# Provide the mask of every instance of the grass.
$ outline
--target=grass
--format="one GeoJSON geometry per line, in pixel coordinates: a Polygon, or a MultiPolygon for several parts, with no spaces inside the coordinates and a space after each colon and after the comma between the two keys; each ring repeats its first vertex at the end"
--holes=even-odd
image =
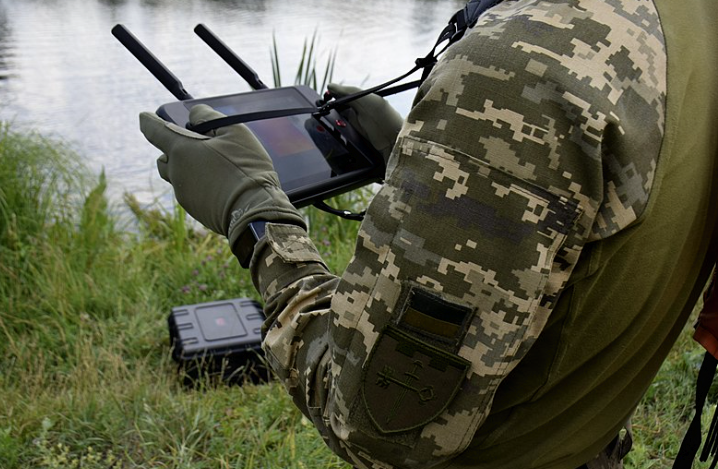
{"type": "MultiPolygon", "coordinates": [[[[632,452],[626,457],[626,469],[671,468],[690,421],[693,417],[694,410],[696,378],[703,359],[704,351],[691,337],[693,332],[692,321],[685,328],[638,407],[633,418],[634,444],[632,452]]],[[[702,415],[702,432],[704,441],[718,401],[718,390],[714,383],[708,396],[708,400],[702,415]]],[[[709,468],[711,459],[707,462],[698,462],[699,451],[693,468],[709,468]]]]}
{"type": "MultiPolygon", "coordinates": [[[[329,53],[324,66],[324,71],[320,81],[317,72],[317,67],[319,40],[318,33],[316,29],[311,38],[306,38],[303,44],[302,52],[294,80],[294,85],[303,85],[308,86],[316,90],[321,94],[328,84],[332,82],[334,68],[336,63],[337,49],[335,49],[329,53]]],[[[272,66],[273,81],[275,87],[281,87],[282,83],[280,61],[276,36],[273,35],[272,47],[270,50],[270,59],[272,66]]]]}
{"type": "MultiPolygon", "coordinates": [[[[84,171],[73,153],[59,144],[36,135],[17,135],[4,126],[0,135],[0,468],[180,468],[347,467],[327,450],[311,425],[300,416],[277,383],[265,385],[184,387],[170,356],[166,320],[171,306],[236,297],[257,297],[247,274],[230,255],[223,238],[191,229],[180,208],[169,214],[144,209],[130,197],[125,201],[137,216],[138,229],[124,226],[110,214],[115,212],[105,197],[106,183],[103,176],[93,178],[84,171]]],[[[351,255],[350,239],[356,235],[357,225],[338,221],[322,213],[310,215],[317,243],[331,258],[334,269],[341,269],[351,255]]]]}

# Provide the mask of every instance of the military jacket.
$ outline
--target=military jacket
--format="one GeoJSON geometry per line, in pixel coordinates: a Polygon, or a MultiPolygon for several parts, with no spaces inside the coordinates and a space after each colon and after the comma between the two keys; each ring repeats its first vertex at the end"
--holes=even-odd
{"type": "Polygon", "coordinates": [[[268,223],[266,238],[256,247],[251,268],[254,282],[266,302],[265,350],[270,364],[302,412],[314,423],[329,446],[356,467],[387,468],[451,467],[573,469],[594,456],[615,436],[640,399],[684,324],[708,271],[704,261],[715,222],[718,84],[717,2],[654,0],[507,0],[485,13],[465,37],[450,47],[419,90],[388,163],[385,182],[372,201],[360,229],[354,257],[342,275],[330,273],[303,228],[268,223]]]}

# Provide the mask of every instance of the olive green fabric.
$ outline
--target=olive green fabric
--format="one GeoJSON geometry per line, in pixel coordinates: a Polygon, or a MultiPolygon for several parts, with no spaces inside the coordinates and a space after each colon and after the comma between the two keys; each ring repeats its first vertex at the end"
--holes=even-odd
{"type": "MultiPolygon", "coordinates": [[[[189,214],[214,232],[227,236],[232,246],[252,220],[284,221],[304,226],[304,221],[283,192],[269,156],[252,132],[245,125],[236,125],[220,128],[208,135],[200,135],[159,118],[156,114],[144,112],[140,116],[140,128],[147,140],[164,153],[156,162],[161,177],[172,184],[176,198],[189,214]]],[[[197,105],[190,110],[190,122],[194,125],[225,116],[206,105],[197,105]]]]}
{"type": "Polygon", "coordinates": [[[713,252],[706,258],[718,210],[718,2],[656,0],[667,47],[668,65],[668,87],[665,136],[659,157],[656,179],[648,208],[636,225],[617,236],[585,246],[576,271],[551,316],[549,322],[529,354],[498,389],[491,414],[468,449],[457,461],[445,467],[490,468],[574,468],[602,449],[615,436],[644,393],[684,325],[709,274],[713,252]],[[554,461],[555,454],[567,454],[565,461],[554,461]]]}

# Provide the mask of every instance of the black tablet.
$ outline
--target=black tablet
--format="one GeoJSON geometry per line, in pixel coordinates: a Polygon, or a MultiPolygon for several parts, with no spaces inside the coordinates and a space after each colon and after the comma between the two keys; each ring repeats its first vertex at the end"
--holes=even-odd
{"type": "MultiPolygon", "coordinates": [[[[384,163],[378,152],[355,131],[344,118],[334,110],[325,116],[316,117],[310,113],[249,121],[245,123],[263,145],[272,159],[282,187],[293,204],[299,208],[370,183],[380,181],[384,175],[384,163]]],[[[314,108],[319,96],[310,87],[298,86],[253,91],[245,93],[179,101],[166,104],[157,109],[157,115],[186,128],[189,120],[189,111],[195,104],[206,104],[228,116],[251,114],[286,109],[314,108]]]]}

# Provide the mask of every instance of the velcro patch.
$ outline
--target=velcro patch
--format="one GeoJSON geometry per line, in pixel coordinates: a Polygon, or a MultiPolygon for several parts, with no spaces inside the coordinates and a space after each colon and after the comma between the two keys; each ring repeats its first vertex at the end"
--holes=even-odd
{"type": "Polygon", "coordinates": [[[271,248],[284,262],[291,263],[300,263],[313,262],[324,263],[316,248],[304,229],[295,225],[267,223],[266,228],[266,234],[267,240],[271,248]]]}
{"type": "Polygon", "coordinates": [[[407,293],[398,323],[399,328],[418,334],[422,337],[430,337],[431,345],[437,345],[450,352],[456,351],[475,312],[472,308],[448,301],[417,286],[409,284],[406,288],[407,293]]]}
{"type": "Polygon", "coordinates": [[[378,431],[385,434],[408,431],[424,426],[439,416],[446,408],[459,390],[471,363],[456,355],[451,354],[418,340],[390,323],[381,333],[364,367],[362,378],[362,391],[364,404],[368,414],[378,431]]]}

